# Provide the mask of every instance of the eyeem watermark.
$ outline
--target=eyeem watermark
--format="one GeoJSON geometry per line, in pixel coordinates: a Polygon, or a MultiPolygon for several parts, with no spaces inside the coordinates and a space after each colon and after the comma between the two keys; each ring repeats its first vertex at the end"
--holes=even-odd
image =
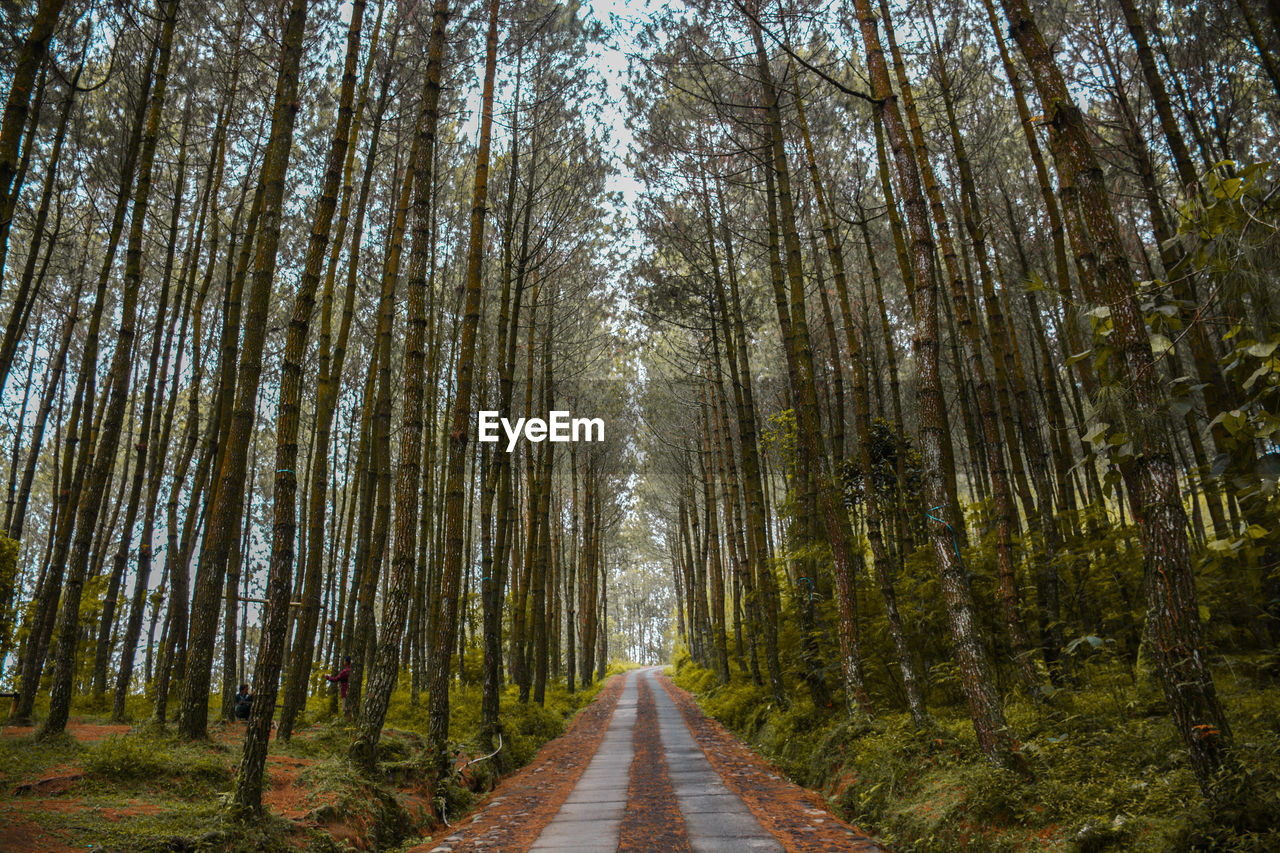
{"type": "Polygon", "coordinates": [[[604,442],[604,421],[600,418],[573,418],[568,411],[550,411],[548,419],[536,418],[519,418],[513,423],[495,410],[481,410],[478,414],[478,437],[480,442],[495,443],[501,440],[498,431],[499,425],[507,438],[507,452],[513,452],[522,435],[526,440],[537,443],[546,440],[554,442],[604,442]]]}

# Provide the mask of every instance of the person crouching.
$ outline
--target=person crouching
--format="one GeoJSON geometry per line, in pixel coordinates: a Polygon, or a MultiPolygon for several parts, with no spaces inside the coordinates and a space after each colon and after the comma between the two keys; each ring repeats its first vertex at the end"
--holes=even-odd
{"type": "Polygon", "coordinates": [[[247,722],[249,718],[253,700],[253,696],[248,684],[241,684],[234,700],[234,715],[236,720],[247,722]]]}

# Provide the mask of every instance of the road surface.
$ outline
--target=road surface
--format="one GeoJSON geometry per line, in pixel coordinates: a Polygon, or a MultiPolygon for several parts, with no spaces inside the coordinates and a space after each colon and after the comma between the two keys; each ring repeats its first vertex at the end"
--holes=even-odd
{"type": "Polygon", "coordinates": [[[876,851],[882,848],[828,812],[819,797],[786,781],[700,710],[655,667],[617,675],[563,737],[547,745],[531,765],[504,781],[479,810],[442,838],[416,848],[415,853],[453,853],[457,851],[623,851],[733,853],[799,851],[876,851]]]}

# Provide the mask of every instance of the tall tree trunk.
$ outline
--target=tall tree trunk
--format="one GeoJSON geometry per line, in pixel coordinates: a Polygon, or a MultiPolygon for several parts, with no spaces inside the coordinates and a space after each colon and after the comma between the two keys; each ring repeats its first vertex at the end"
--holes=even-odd
{"type": "MultiPolygon", "coordinates": [[[[449,10],[444,0],[434,5],[428,52],[428,66],[417,127],[413,204],[413,239],[407,276],[408,300],[408,326],[405,342],[403,421],[396,489],[396,525],[391,568],[376,652],[357,726],[357,735],[349,751],[351,759],[368,771],[375,766],[376,748],[400,664],[400,648],[415,575],[415,555],[421,470],[426,324],[427,266],[432,254],[431,211],[434,180],[432,161],[438,123],[445,31],[449,10]]],[[[380,463],[389,468],[389,458],[380,463]]]]}
{"type": "MultiPolygon", "coordinates": [[[[78,277],[70,303],[70,312],[64,320],[58,344],[45,370],[47,378],[28,440],[27,457],[7,526],[7,536],[20,542],[25,525],[26,511],[49,417],[53,409],[54,399],[64,382],[67,357],[74,331],[80,317],[80,299],[83,289],[83,277],[78,277]]],[[[0,593],[0,612],[8,607],[12,594],[11,590],[7,596],[0,593]]],[[[0,649],[1,654],[8,649],[0,649]]]]}
{"type": "Polygon", "coordinates": [[[897,605],[897,598],[892,579],[893,569],[882,536],[880,500],[875,490],[872,471],[870,404],[865,353],[872,348],[864,345],[854,323],[842,247],[836,233],[817,163],[802,100],[797,87],[795,94],[795,106],[826,247],[832,263],[833,277],[842,318],[845,341],[852,367],[855,414],[854,423],[863,480],[863,491],[866,508],[867,536],[872,552],[874,572],[878,583],[910,713],[917,725],[923,725],[927,718],[915,673],[915,669],[897,605]]]}
{"type": "Polygon", "coordinates": [[[9,228],[20,186],[15,186],[15,178],[19,170],[19,153],[31,104],[32,87],[48,53],[49,46],[56,29],[65,0],[40,0],[30,29],[16,55],[0,128],[0,273],[2,273],[7,252],[9,228]]]}
{"type": "Polygon", "coordinates": [[[736,375],[731,371],[734,382],[734,400],[738,415],[740,451],[747,510],[748,555],[754,564],[748,568],[760,596],[766,665],[771,693],[775,702],[784,707],[788,704],[779,655],[777,638],[779,611],[776,579],[769,559],[767,525],[757,430],[756,411],[748,344],[738,284],[737,266],[729,231],[729,221],[719,176],[715,182],[721,236],[725,252],[725,263],[728,274],[730,302],[726,303],[723,288],[716,294],[722,316],[732,319],[733,336],[736,342],[736,375]]]}
{"type": "MultiPolygon", "coordinates": [[[[277,423],[277,441],[272,549],[261,638],[253,680],[254,700],[232,797],[233,808],[240,813],[257,815],[261,809],[262,778],[277,695],[288,614],[293,551],[296,444],[301,366],[315,289],[314,279],[302,283],[286,340],[277,423]]],[[[254,296],[249,315],[252,325],[260,293],[270,293],[275,275],[281,228],[281,210],[299,102],[299,78],[309,0],[293,0],[282,27],[281,52],[272,112],[271,137],[261,179],[264,187],[263,215],[254,267],[254,296]]],[[[204,735],[209,677],[203,678],[198,712],[195,707],[196,694],[191,688],[192,664],[198,656],[192,649],[188,654],[188,683],[184,683],[182,731],[188,738],[204,735]]],[[[242,457],[252,429],[253,410],[234,415],[229,440],[237,450],[226,458],[242,457]]],[[[231,470],[232,482],[223,479],[217,504],[232,502],[238,519],[243,489],[244,460],[231,470]]],[[[255,397],[261,369],[259,354],[239,390],[251,384],[255,397]]],[[[207,591],[212,601],[211,628],[216,627],[216,586],[207,591]]],[[[218,533],[224,537],[234,533],[230,517],[218,533]]],[[[247,328],[245,351],[249,351],[250,332],[247,328]]],[[[212,642],[203,664],[208,667],[212,642]]],[[[226,554],[219,555],[225,569],[226,554]]]]}
{"type": "Polygon", "coordinates": [[[891,147],[911,238],[911,260],[915,282],[916,328],[914,346],[918,369],[921,447],[924,460],[924,495],[931,508],[929,533],[960,669],[961,679],[980,748],[992,762],[1005,766],[1020,765],[1011,731],[1007,728],[975,612],[973,599],[959,551],[956,533],[936,512],[943,509],[949,492],[944,481],[942,405],[937,378],[938,358],[935,251],[917,165],[911,151],[908,136],[891,84],[870,0],[854,0],[876,106],[876,120],[883,125],[891,147]]]}
{"type": "Polygon", "coordinates": [[[1082,234],[1096,250],[1099,281],[1115,330],[1111,336],[1113,381],[1123,383],[1137,419],[1133,436],[1136,455],[1129,481],[1142,544],[1148,627],[1154,659],[1178,731],[1190,753],[1192,768],[1203,791],[1213,799],[1232,800],[1243,789],[1237,784],[1239,771],[1230,753],[1230,732],[1207,665],[1191,567],[1185,516],[1166,427],[1161,421],[1163,396],[1142,314],[1136,302],[1128,262],[1103,177],[1085,122],[1025,0],[1001,0],[1010,29],[1026,60],[1043,105],[1060,176],[1079,190],[1082,234]]]}
{"type": "MultiPolygon", "coordinates": [[[[481,719],[482,736],[490,750],[497,748],[493,739],[501,734],[499,707],[502,676],[502,618],[511,535],[511,453],[495,452],[496,460],[491,464],[489,490],[496,491],[495,543],[492,564],[486,567],[481,586],[484,628],[484,670],[482,682],[481,719]]],[[[518,54],[516,71],[508,186],[502,244],[502,263],[503,275],[497,325],[498,395],[497,410],[501,418],[510,415],[518,334],[518,325],[525,279],[524,264],[527,254],[530,220],[527,207],[523,216],[519,266],[513,278],[512,247],[520,148],[519,126],[522,62],[522,54],[518,54]]],[[[528,203],[532,203],[532,186],[528,193],[528,203]]]]}
{"type": "Polygon", "coordinates": [[[147,473],[153,420],[155,416],[157,382],[164,383],[172,332],[172,320],[169,325],[169,341],[163,341],[182,206],[187,155],[187,134],[190,123],[190,109],[185,111],[175,182],[174,199],[171,212],[168,243],[161,283],[161,290],[153,328],[146,387],[143,393],[143,409],[136,451],[138,457],[133,474],[120,544],[115,556],[112,574],[98,629],[93,674],[93,693],[99,699],[106,691],[107,667],[111,649],[110,639],[121,583],[128,560],[134,527],[147,473]]]}
{"type": "Polygon", "coordinates": [[[863,683],[858,635],[853,563],[847,518],[842,519],[843,508],[836,494],[828,457],[823,447],[811,347],[806,318],[801,253],[792,198],[780,109],[760,27],[753,22],[752,33],[771,138],[772,170],[776,177],[790,295],[791,344],[795,363],[794,379],[797,410],[797,442],[813,466],[810,474],[817,504],[832,553],[839,618],[840,666],[846,711],[871,714],[870,704],[863,683]]]}
{"type": "MultiPolygon", "coordinates": [[[[254,430],[271,295],[273,291],[282,220],[282,206],[296,117],[299,110],[298,79],[308,0],[292,0],[282,31],[282,46],[272,111],[270,136],[259,183],[262,191],[261,212],[253,264],[253,289],[246,320],[235,386],[235,404],[225,430],[216,473],[216,491],[209,514],[197,576],[181,696],[180,734],[187,738],[203,738],[206,733],[212,662],[222,592],[229,559],[240,533],[239,527],[244,505],[248,456],[241,450],[249,445],[254,430]]],[[[255,704],[235,793],[236,806],[255,812],[260,808],[261,767],[257,755],[265,756],[265,744],[274,710],[280,650],[271,640],[271,625],[266,624],[254,678],[255,704]]],[[[276,563],[274,543],[272,566],[266,598],[271,601],[282,591],[275,589],[283,582],[284,612],[275,612],[269,603],[264,621],[287,620],[289,566],[276,563]]],[[[285,474],[277,473],[277,490],[285,474]]],[[[291,482],[296,489],[296,475],[291,482]]]]}
{"type": "MultiPolygon", "coordinates": [[[[137,308],[142,272],[143,238],[167,82],[169,63],[178,9],[178,0],[166,0],[160,10],[163,21],[159,52],[146,130],[142,143],[125,267],[119,326],[110,374],[111,384],[106,391],[106,408],[98,441],[93,451],[93,470],[77,509],[75,542],[65,567],[66,581],[62,601],[49,713],[39,731],[41,739],[63,732],[69,715],[80,603],[89,557],[92,535],[102,504],[104,490],[114,464],[129,395],[133,350],[136,334],[137,308]]],[[[61,575],[65,568],[55,563],[52,569],[61,575]]]]}
{"type": "MultiPolygon", "coordinates": [[[[291,410],[289,424],[296,430],[299,387],[309,325],[329,241],[339,188],[345,178],[348,185],[354,158],[347,156],[360,126],[353,127],[353,109],[365,0],[354,0],[348,31],[346,56],[338,104],[337,120],[331,137],[319,198],[307,249],[287,346],[284,374],[288,389],[295,399],[287,403],[291,410]]],[[[327,490],[329,437],[336,403],[335,378],[329,375],[327,344],[332,298],[332,278],[326,280],[322,325],[321,363],[314,439],[316,451],[312,461],[309,485],[311,498],[308,522],[310,549],[303,547],[302,587],[295,639],[286,680],[284,701],[277,736],[289,740],[296,718],[305,703],[320,607],[322,540],[327,490]]],[[[281,517],[279,477],[293,477],[286,511],[290,528],[288,557],[291,565],[294,516],[291,491],[296,493],[296,436],[280,448],[291,457],[288,474],[277,474],[277,517],[281,517]]],[[[287,406],[282,392],[281,415],[287,406]]],[[[340,376],[341,361],[337,362],[335,374],[340,376]]],[[[372,72],[373,52],[368,65],[372,72]]]]}
{"type": "MultiPolygon", "coordinates": [[[[1037,693],[1040,685],[1031,656],[1032,650],[1022,617],[1014,563],[1012,537],[1015,525],[1010,480],[1006,466],[1004,442],[1014,443],[1014,434],[1005,434],[1002,442],[998,418],[1003,410],[1008,411],[1007,401],[998,401],[983,360],[981,332],[969,303],[969,289],[960,271],[948,221],[915,106],[912,90],[895,36],[887,0],[880,0],[881,22],[890,48],[904,111],[907,117],[917,163],[940,243],[956,321],[963,335],[969,375],[973,378],[979,407],[981,434],[969,445],[981,444],[985,451],[985,461],[991,482],[991,493],[997,531],[996,558],[1000,600],[1015,669],[1027,690],[1037,693]]],[[[1030,513],[1034,508],[1027,499],[1024,506],[1030,513]]],[[[1018,455],[1011,446],[1011,456],[1017,463],[1018,455]]]]}
{"type": "MultiPolygon", "coordinates": [[[[0,398],[3,398],[11,366],[20,338],[25,330],[39,287],[32,288],[36,278],[36,269],[51,203],[60,169],[61,154],[87,53],[82,51],[81,59],[67,86],[67,95],[46,165],[40,200],[32,226],[31,237],[23,270],[14,296],[0,349],[0,398]]],[[[17,191],[7,205],[0,201],[4,219],[0,226],[6,240],[10,227],[17,195],[17,191]]],[[[0,240],[0,274],[3,270],[3,254],[7,246],[0,240]]],[[[55,228],[49,249],[53,248],[59,228],[55,228]]],[[[24,152],[24,160],[28,155],[32,140],[28,139],[28,152],[24,152]]],[[[33,115],[33,123],[39,115],[33,115]]]]}
{"type": "MultiPolygon", "coordinates": [[[[554,591],[551,557],[551,495],[553,488],[552,478],[554,459],[554,444],[547,440],[542,447],[539,497],[536,511],[539,518],[539,534],[533,598],[533,700],[540,706],[544,705],[547,676],[549,647],[548,635],[552,628],[546,615],[547,601],[554,591]]],[[[548,300],[547,327],[543,338],[542,361],[543,411],[550,413],[554,407],[554,383],[552,365],[552,337],[555,326],[552,308],[555,303],[554,296],[548,300]]]]}
{"type": "Polygon", "coordinates": [[[440,588],[440,619],[428,666],[430,674],[429,726],[428,737],[437,767],[443,771],[451,760],[448,752],[450,660],[457,620],[457,604],[462,569],[464,472],[470,423],[475,345],[479,322],[481,289],[481,264],[484,246],[484,228],[487,205],[489,161],[498,40],[499,0],[490,0],[485,70],[482,96],[480,136],[471,212],[466,276],[465,305],[457,364],[455,392],[448,448],[444,530],[445,546],[440,588]]]}
{"type": "Polygon", "coordinates": [[[703,436],[703,441],[698,453],[699,478],[703,486],[703,508],[708,546],[705,564],[709,582],[711,633],[714,667],[722,684],[728,684],[730,676],[727,645],[725,607],[725,576],[720,537],[715,479],[710,407],[706,397],[700,402],[699,429],[703,436]]]}
{"type": "MultiPolygon", "coordinates": [[[[159,43],[156,38],[143,75],[140,97],[120,170],[120,187],[97,279],[93,307],[86,332],[70,416],[66,429],[67,452],[62,464],[49,543],[51,564],[65,566],[74,530],[75,512],[91,461],[94,432],[93,403],[95,398],[101,321],[107,299],[107,291],[131,199],[135,171],[142,142],[159,43]]],[[[15,722],[29,721],[56,618],[63,577],[61,571],[45,576],[29,624],[29,639],[22,658],[19,690],[9,717],[15,722]]]]}

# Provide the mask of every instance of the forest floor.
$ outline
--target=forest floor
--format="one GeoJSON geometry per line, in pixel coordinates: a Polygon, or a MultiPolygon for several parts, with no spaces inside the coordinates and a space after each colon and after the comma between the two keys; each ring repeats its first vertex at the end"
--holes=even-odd
{"type": "MultiPolygon", "coordinates": [[[[178,849],[216,842],[217,804],[232,777],[244,731],[242,724],[214,724],[209,743],[187,745],[134,730],[129,726],[72,720],[65,739],[37,746],[28,727],[7,727],[0,748],[7,754],[24,751],[26,760],[8,761],[0,772],[0,848],[7,853],[58,853],[75,850],[178,849]]],[[[268,757],[265,805],[279,822],[275,834],[296,838],[305,849],[319,832],[339,841],[356,839],[370,828],[364,815],[340,808],[341,790],[314,772],[324,759],[276,751],[268,757]]],[[[411,784],[398,790],[405,812],[425,826],[433,822],[429,793],[411,784]]],[[[289,750],[311,751],[320,726],[299,732],[289,750]]],[[[387,732],[393,743],[401,733],[387,732]]]]}
{"type": "MultiPolygon", "coordinates": [[[[77,708],[64,736],[45,742],[35,741],[31,727],[6,726],[0,734],[0,850],[4,853],[65,853],[69,851],[294,851],[399,850],[422,843],[472,807],[495,782],[492,769],[473,744],[478,725],[479,689],[463,686],[451,696],[456,772],[448,785],[438,786],[426,752],[426,705],[410,706],[407,695],[396,694],[379,746],[379,772],[375,778],[364,777],[349,767],[344,754],[354,729],[339,717],[301,727],[287,744],[273,739],[267,761],[266,818],[253,827],[232,823],[222,816],[242,749],[244,724],[212,723],[207,741],[185,742],[152,727],[115,724],[94,715],[94,707],[77,708]]],[[[545,744],[553,756],[567,727],[574,733],[590,723],[592,700],[602,688],[599,684],[570,695],[561,687],[549,688],[545,707],[518,704],[513,690],[502,699],[506,754],[516,768],[531,762],[545,744]]],[[[328,698],[321,696],[310,709],[312,718],[322,716],[328,698]]]]}

